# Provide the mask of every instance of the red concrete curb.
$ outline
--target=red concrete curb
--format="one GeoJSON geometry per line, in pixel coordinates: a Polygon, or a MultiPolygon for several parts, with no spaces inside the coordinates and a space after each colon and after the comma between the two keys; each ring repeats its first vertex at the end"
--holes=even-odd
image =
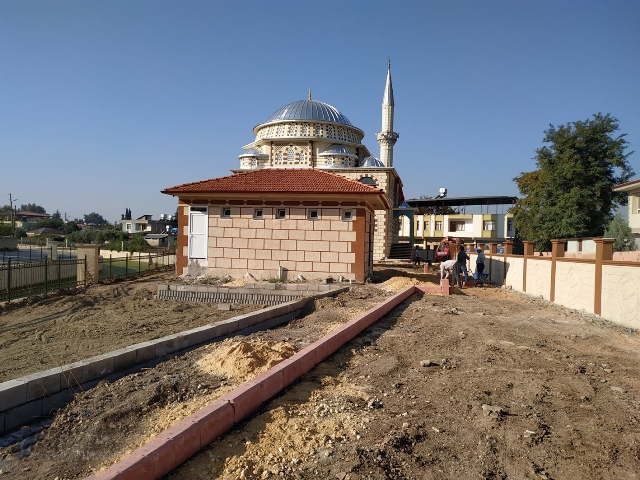
{"type": "Polygon", "coordinates": [[[254,411],[263,403],[294,382],[314,367],[417,291],[420,287],[410,286],[340,327],[330,332],[322,338],[301,350],[291,357],[236,388],[219,399],[174,425],[154,439],[139,448],[128,457],[118,462],[102,473],[88,477],[84,480],[157,480],[168,473],[254,411]]]}

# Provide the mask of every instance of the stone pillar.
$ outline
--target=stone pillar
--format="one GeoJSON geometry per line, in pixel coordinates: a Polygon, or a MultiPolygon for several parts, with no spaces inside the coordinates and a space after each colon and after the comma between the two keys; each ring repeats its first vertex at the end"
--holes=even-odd
{"type": "Polygon", "coordinates": [[[526,292],[527,266],[527,258],[534,255],[534,242],[528,241],[523,241],[524,250],[523,259],[523,291],[526,292]]]}
{"type": "Polygon", "coordinates": [[[57,251],[59,244],[59,242],[53,241],[51,239],[47,239],[46,244],[47,249],[50,249],[50,260],[57,260],[58,256],[57,251]]]}
{"type": "Polygon", "coordinates": [[[77,244],[76,247],[78,260],[86,259],[86,278],[85,275],[85,266],[82,264],[78,264],[77,269],[77,278],[78,284],[85,282],[87,285],[98,282],[99,274],[99,245],[89,244],[77,244]]]}
{"type": "Polygon", "coordinates": [[[523,241],[524,249],[524,255],[525,257],[530,256],[534,256],[534,246],[535,246],[534,242],[530,241],[523,241]]]}
{"type": "Polygon", "coordinates": [[[612,261],[613,257],[613,244],[616,239],[608,238],[595,238],[594,241],[596,244],[595,271],[594,273],[595,277],[594,296],[594,313],[597,315],[601,315],[602,292],[602,287],[603,283],[602,278],[602,272],[603,262],[608,261],[612,261]]]}
{"type": "Polygon", "coordinates": [[[566,240],[552,240],[552,263],[551,270],[550,293],[550,301],[553,302],[555,301],[555,288],[557,258],[564,258],[566,240]]]}
{"type": "Polygon", "coordinates": [[[513,253],[513,242],[510,240],[505,240],[504,243],[504,254],[507,255],[512,255],[513,253]]]}

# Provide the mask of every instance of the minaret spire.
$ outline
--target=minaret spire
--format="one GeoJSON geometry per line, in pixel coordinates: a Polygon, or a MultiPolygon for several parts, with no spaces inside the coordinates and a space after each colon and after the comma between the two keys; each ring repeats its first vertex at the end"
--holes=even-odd
{"type": "Polygon", "coordinates": [[[393,167],[393,148],[400,134],[393,131],[394,113],[394,101],[392,84],[390,70],[390,59],[389,57],[387,75],[382,105],[382,131],[377,134],[377,139],[380,146],[380,159],[383,164],[388,167],[393,167]]]}
{"type": "Polygon", "coordinates": [[[308,91],[308,100],[311,101],[312,99],[311,92],[311,88],[309,88],[308,91]]]}

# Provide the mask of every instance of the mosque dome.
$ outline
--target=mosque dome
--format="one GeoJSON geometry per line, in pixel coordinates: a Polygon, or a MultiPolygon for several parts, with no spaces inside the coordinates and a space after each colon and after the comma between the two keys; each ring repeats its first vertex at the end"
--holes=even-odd
{"type": "Polygon", "coordinates": [[[238,156],[238,158],[253,157],[264,157],[268,158],[270,156],[267,154],[261,153],[257,148],[251,147],[238,156]]]}
{"type": "Polygon", "coordinates": [[[323,150],[318,156],[344,156],[354,158],[358,156],[349,151],[346,147],[336,144],[332,144],[323,150]]]}
{"type": "Polygon", "coordinates": [[[269,123],[285,121],[315,121],[337,123],[349,126],[353,126],[348,118],[341,113],[338,109],[328,104],[315,100],[300,100],[284,106],[279,109],[269,117],[265,123],[269,123]]]}
{"type": "Polygon", "coordinates": [[[370,156],[363,159],[360,164],[360,167],[385,167],[385,166],[378,158],[371,156],[370,156]]]}

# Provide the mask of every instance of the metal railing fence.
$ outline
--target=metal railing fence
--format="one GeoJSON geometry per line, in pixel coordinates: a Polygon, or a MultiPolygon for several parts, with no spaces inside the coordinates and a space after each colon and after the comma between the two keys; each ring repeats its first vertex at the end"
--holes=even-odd
{"type": "Polygon", "coordinates": [[[86,271],[87,264],[85,259],[70,259],[64,260],[60,257],[52,261],[48,259],[36,262],[12,262],[10,258],[6,263],[0,265],[0,302],[15,300],[21,298],[39,295],[46,295],[57,291],[85,286],[86,271]],[[78,281],[78,271],[79,267],[85,274],[79,276],[83,279],[78,281]]]}
{"type": "MultiPolygon", "coordinates": [[[[54,247],[41,245],[19,245],[17,250],[6,250],[0,251],[0,263],[4,264],[10,260],[13,262],[21,262],[26,263],[42,261],[53,258],[54,247]]],[[[72,259],[76,258],[76,251],[75,247],[69,246],[58,246],[56,249],[57,254],[54,256],[57,258],[68,259],[72,259]]]]}
{"type": "MultiPolygon", "coordinates": [[[[86,286],[87,270],[88,263],[86,258],[79,259],[75,258],[64,260],[61,254],[56,260],[50,260],[45,257],[43,261],[29,262],[17,262],[8,257],[6,263],[0,264],[0,302],[8,302],[21,298],[49,294],[63,290],[86,286]]],[[[176,256],[172,253],[161,252],[157,253],[140,253],[122,258],[98,258],[98,281],[102,282],[122,278],[137,277],[174,269],[176,256]]]]}
{"type": "Polygon", "coordinates": [[[166,252],[151,253],[147,252],[139,252],[129,256],[113,258],[112,256],[99,259],[99,280],[115,279],[125,277],[130,277],[141,276],[165,270],[172,270],[175,266],[175,254],[171,254],[166,252]]]}

